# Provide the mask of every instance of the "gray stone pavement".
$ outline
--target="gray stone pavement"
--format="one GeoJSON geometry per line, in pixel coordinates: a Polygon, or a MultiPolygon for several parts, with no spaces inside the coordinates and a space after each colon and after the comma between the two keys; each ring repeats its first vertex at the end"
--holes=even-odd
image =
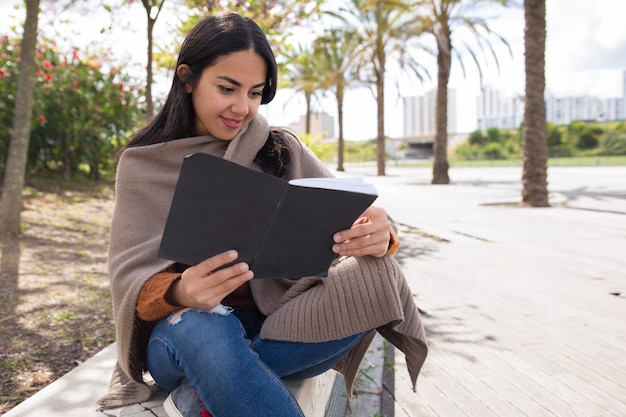
{"type": "MultiPolygon", "coordinates": [[[[385,381],[385,348],[378,338],[363,367],[362,392],[350,402],[347,416],[447,417],[584,416],[626,416],[626,188],[626,167],[550,168],[548,181],[552,208],[534,209],[513,207],[521,199],[520,168],[451,168],[452,185],[430,186],[430,169],[395,168],[390,164],[387,177],[373,177],[374,167],[347,167],[346,175],[363,175],[379,189],[379,203],[400,223],[400,235],[403,245],[398,255],[422,312],[431,351],[418,381],[417,393],[412,392],[401,352],[393,350],[394,364],[392,381],[385,381]]],[[[110,348],[40,392],[5,416],[55,415],[62,416],[95,415],[93,404],[105,389],[115,357],[110,348]]],[[[160,398],[138,410],[136,416],[159,415],[160,398]]]]}
{"type": "Polygon", "coordinates": [[[363,175],[378,188],[380,195],[378,203],[386,208],[402,226],[400,236],[403,246],[398,254],[420,307],[429,339],[430,353],[418,382],[417,393],[412,393],[401,353],[395,353],[395,417],[512,416],[626,416],[626,167],[550,168],[548,174],[551,208],[535,209],[514,207],[521,199],[521,168],[451,168],[450,173],[452,184],[444,186],[430,186],[430,169],[396,169],[389,165],[386,177],[370,176],[373,167],[348,167],[345,175],[363,175]]]}

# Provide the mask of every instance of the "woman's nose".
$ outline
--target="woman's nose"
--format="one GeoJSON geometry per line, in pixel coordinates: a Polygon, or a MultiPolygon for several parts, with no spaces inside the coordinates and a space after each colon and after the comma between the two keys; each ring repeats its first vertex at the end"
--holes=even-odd
{"type": "Polygon", "coordinates": [[[249,112],[249,99],[247,95],[238,95],[237,96],[231,106],[232,111],[239,115],[246,116],[249,112]]]}

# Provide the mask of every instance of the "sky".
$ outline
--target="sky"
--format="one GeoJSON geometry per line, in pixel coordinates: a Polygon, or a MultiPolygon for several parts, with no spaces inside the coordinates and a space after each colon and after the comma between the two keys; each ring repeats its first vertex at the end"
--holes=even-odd
{"type": "MultiPolygon", "coordinates": [[[[626,12],[626,0],[547,0],[546,93],[559,97],[587,95],[603,97],[622,97],[624,89],[623,73],[626,69],[626,25],[622,22],[626,12]]],[[[105,13],[93,11],[86,16],[66,15],[72,23],[56,27],[69,32],[73,43],[98,41],[111,46],[115,56],[125,55],[140,68],[145,63],[145,11],[138,5],[116,19],[117,34],[107,33],[105,39],[99,30],[110,23],[110,17],[105,13]]],[[[513,53],[512,58],[504,45],[493,43],[499,58],[499,72],[493,60],[487,60],[482,83],[512,94],[522,94],[524,89],[524,47],[523,40],[524,20],[522,8],[498,8],[491,10],[489,27],[508,41],[513,53]]],[[[376,101],[370,90],[362,88],[348,91],[344,111],[344,137],[349,140],[361,140],[376,137],[376,101]]],[[[456,89],[457,101],[457,131],[470,132],[476,128],[476,99],[480,91],[480,79],[472,61],[465,61],[466,73],[464,78],[458,62],[453,61],[449,86],[456,89]]],[[[392,137],[401,137],[403,133],[402,97],[420,95],[435,88],[435,82],[422,84],[404,78],[397,88],[392,81],[387,80],[385,120],[386,134],[392,137]]],[[[290,90],[278,91],[276,99],[261,111],[273,125],[288,125],[304,114],[304,99],[290,90]]],[[[166,40],[174,31],[175,15],[166,10],[159,19],[155,28],[156,38],[166,40]]],[[[21,0],[1,0],[0,5],[0,16],[14,16],[13,23],[23,21],[25,11],[17,12],[12,8],[16,4],[21,4],[21,0]]],[[[319,100],[318,108],[335,116],[337,107],[331,96],[319,100]]],[[[157,79],[156,90],[166,92],[171,84],[171,79],[157,79]]],[[[12,19],[1,19],[0,34],[7,33],[7,25],[12,19]]],[[[436,79],[436,68],[433,57],[428,69],[436,79]]],[[[40,21],[49,26],[51,21],[45,17],[40,21]]]]}

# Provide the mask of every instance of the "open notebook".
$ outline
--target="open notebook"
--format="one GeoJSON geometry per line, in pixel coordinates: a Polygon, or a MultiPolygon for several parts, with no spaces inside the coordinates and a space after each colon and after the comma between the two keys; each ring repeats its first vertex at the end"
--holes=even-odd
{"type": "Polygon", "coordinates": [[[331,250],[334,233],[349,228],[358,217],[377,197],[375,188],[359,178],[321,178],[286,181],[280,178],[252,170],[221,158],[201,153],[196,153],[186,157],[183,163],[159,250],[159,257],[190,265],[194,265],[213,255],[232,249],[239,251],[237,262],[243,261],[249,264],[256,278],[298,278],[306,276],[326,276],[331,262],[336,255],[331,250]]]}

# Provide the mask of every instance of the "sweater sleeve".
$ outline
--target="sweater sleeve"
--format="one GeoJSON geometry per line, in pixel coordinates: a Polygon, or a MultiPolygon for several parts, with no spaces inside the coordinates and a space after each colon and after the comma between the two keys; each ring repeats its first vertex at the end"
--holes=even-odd
{"type": "Polygon", "coordinates": [[[401,244],[394,231],[390,231],[390,236],[389,245],[387,251],[385,255],[394,255],[398,250],[401,244]]]}
{"type": "Polygon", "coordinates": [[[149,279],[144,285],[139,295],[136,307],[136,312],[139,318],[146,321],[155,321],[167,316],[173,312],[181,309],[184,307],[173,305],[167,302],[165,296],[171,286],[176,280],[180,278],[181,273],[167,270],[156,274],[149,279]]]}

